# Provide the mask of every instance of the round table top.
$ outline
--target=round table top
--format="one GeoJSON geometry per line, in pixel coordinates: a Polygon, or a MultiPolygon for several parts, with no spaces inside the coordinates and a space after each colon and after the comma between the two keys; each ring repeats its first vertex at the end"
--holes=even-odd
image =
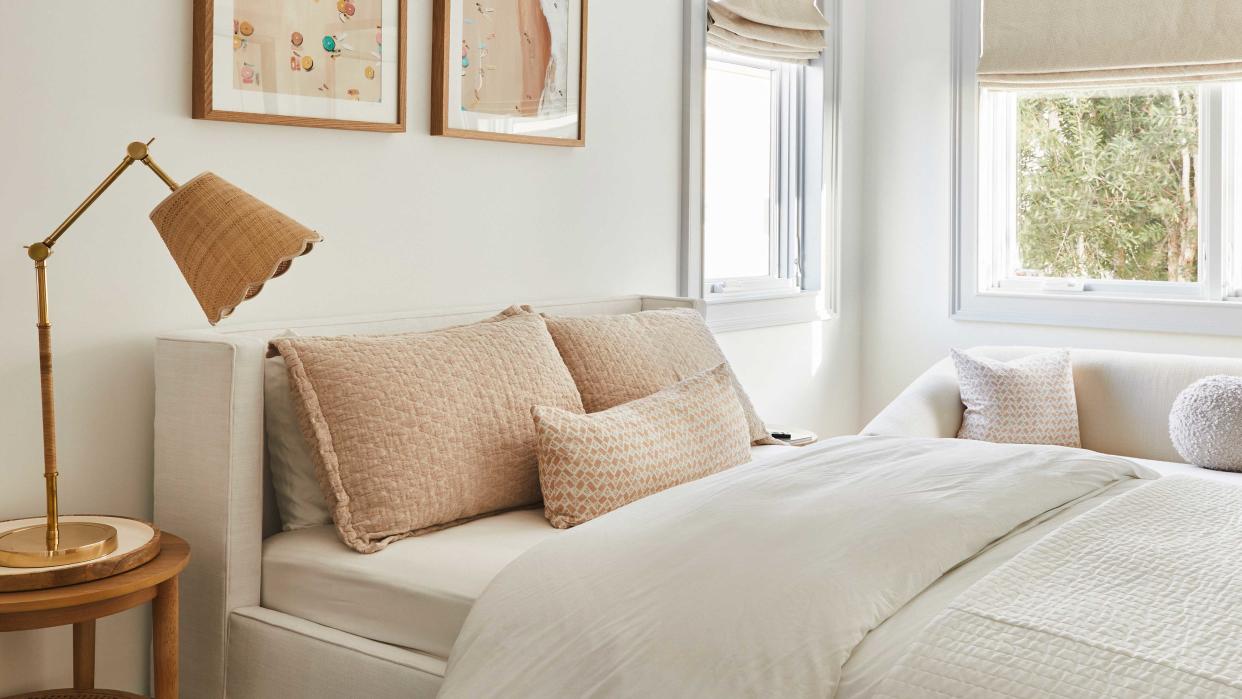
{"type": "Polygon", "coordinates": [[[84,689],[62,689],[60,690],[48,690],[32,692],[12,696],[7,699],[148,699],[142,695],[116,690],[84,689]]]}
{"type": "Polygon", "coordinates": [[[93,603],[120,597],[158,585],[180,574],[189,561],[190,551],[188,542],[168,532],[162,532],[160,552],[154,559],[132,570],[113,576],[83,583],[39,590],[0,593],[0,614],[53,610],[93,603]]]}

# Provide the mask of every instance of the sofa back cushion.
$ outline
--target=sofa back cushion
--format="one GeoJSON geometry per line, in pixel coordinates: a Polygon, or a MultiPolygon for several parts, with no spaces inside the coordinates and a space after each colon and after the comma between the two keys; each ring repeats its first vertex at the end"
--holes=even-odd
{"type": "Polygon", "coordinates": [[[1178,395],[1191,384],[1207,376],[1221,374],[1242,376],[1242,359],[1095,350],[1074,350],[1072,356],[1083,446],[1098,452],[1173,462],[1182,461],[1169,436],[1169,414],[1178,395]]]}

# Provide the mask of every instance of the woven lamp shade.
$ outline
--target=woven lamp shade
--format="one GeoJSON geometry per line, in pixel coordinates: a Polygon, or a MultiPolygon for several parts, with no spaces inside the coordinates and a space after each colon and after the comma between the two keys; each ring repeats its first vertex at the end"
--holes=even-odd
{"type": "Polygon", "coordinates": [[[153,210],[150,217],[211,324],[216,324],[242,302],[257,295],[267,281],[286,272],[293,259],[309,252],[321,239],[319,235],[212,173],[203,173],[178,188],[153,210]]]}

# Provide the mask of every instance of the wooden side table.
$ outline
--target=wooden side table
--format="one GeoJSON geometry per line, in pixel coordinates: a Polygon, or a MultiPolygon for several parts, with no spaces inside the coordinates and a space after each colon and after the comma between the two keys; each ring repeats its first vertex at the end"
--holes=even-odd
{"type": "MultiPolygon", "coordinates": [[[[178,577],[189,561],[190,549],[185,541],[167,532],[162,532],[160,553],[151,561],[125,573],[90,582],[42,590],[0,593],[0,632],[26,630],[73,624],[73,685],[76,690],[94,690],[96,620],[151,601],[153,611],[152,626],[155,699],[175,699],[178,694],[178,577]]],[[[131,696],[126,693],[81,692],[80,696],[131,696]]],[[[52,696],[75,696],[70,690],[64,690],[52,696]]],[[[27,696],[39,696],[47,693],[35,693],[27,696]]]]}

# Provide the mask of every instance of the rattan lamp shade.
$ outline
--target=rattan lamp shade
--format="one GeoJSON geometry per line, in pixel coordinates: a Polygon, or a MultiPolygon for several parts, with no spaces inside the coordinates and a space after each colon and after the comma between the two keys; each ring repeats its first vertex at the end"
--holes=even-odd
{"type": "Polygon", "coordinates": [[[211,324],[216,324],[242,302],[257,295],[267,281],[284,273],[293,259],[310,251],[322,239],[319,235],[212,173],[203,173],[178,188],[152,211],[150,217],[160,234],[211,324]]]}

